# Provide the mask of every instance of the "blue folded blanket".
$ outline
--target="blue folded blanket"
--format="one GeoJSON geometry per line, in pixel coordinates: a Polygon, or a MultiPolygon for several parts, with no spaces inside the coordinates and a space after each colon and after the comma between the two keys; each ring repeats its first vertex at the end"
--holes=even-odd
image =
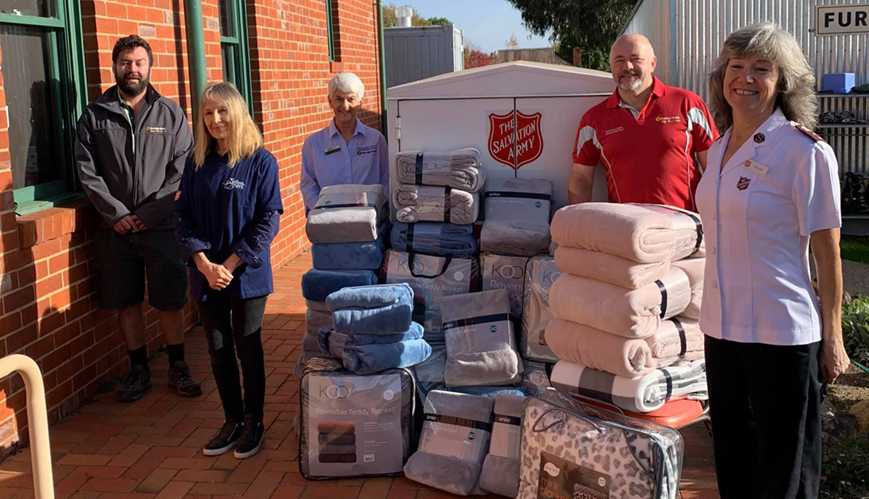
{"type": "Polygon", "coordinates": [[[352,270],[336,271],[312,269],[303,275],[301,284],[303,297],[308,300],[321,302],[326,300],[327,295],[346,287],[372,285],[377,284],[378,279],[376,274],[372,271],[368,270],[352,270]]]}
{"type": "Polygon", "coordinates": [[[354,344],[349,340],[355,336],[333,333],[324,339],[325,343],[320,344],[321,348],[326,345],[328,354],[340,359],[345,369],[360,374],[369,374],[392,368],[404,368],[411,367],[424,361],[431,355],[432,350],[430,345],[422,339],[415,339],[386,343],[354,344]]]}
{"type": "Polygon", "coordinates": [[[331,294],[326,298],[327,305],[333,313],[332,322],[336,332],[348,334],[396,334],[406,332],[411,326],[414,294],[412,288],[406,283],[369,286],[346,287],[331,294]]]}
{"type": "Polygon", "coordinates": [[[419,324],[414,322],[406,332],[395,334],[382,334],[378,335],[366,334],[357,334],[349,335],[336,332],[330,328],[321,329],[317,335],[318,343],[321,352],[325,353],[329,353],[331,348],[339,343],[345,346],[351,346],[377,344],[385,344],[413,340],[422,339],[424,334],[424,328],[419,324]]]}
{"type": "Polygon", "coordinates": [[[392,247],[398,251],[415,252],[439,256],[462,257],[469,257],[474,255],[478,248],[478,243],[473,233],[473,225],[458,225],[447,223],[427,223],[423,222],[413,224],[397,223],[393,226],[390,237],[392,247]]]}
{"type": "Polygon", "coordinates": [[[482,387],[469,386],[448,388],[449,391],[480,396],[484,396],[489,398],[493,398],[500,394],[504,394],[521,396],[523,397],[527,395],[527,392],[525,388],[518,386],[486,386],[482,387]]]}
{"type": "Polygon", "coordinates": [[[372,242],[342,243],[312,244],[312,259],[314,268],[324,270],[377,270],[381,265],[385,249],[382,237],[372,242]]]}

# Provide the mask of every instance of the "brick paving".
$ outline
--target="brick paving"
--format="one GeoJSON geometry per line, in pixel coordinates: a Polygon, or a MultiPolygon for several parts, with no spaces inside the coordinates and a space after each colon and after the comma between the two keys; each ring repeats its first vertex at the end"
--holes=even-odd
{"type": "MultiPolygon", "coordinates": [[[[199,450],[222,424],[222,414],[201,328],[194,329],[187,336],[187,359],[196,377],[203,381],[203,396],[184,400],[166,386],[167,359],[164,354],[153,361],[154,389],[134,404],[122,404],[116,401],[114,392],[106,393],[63,422],[50,428],[54,466],[55,494],[58,499],[174,498],[219,499],[228,497],[306,499],[431,499],[456,497],[403,478],[350,479],[310,482],[301,477],[298,467],[298,440],[291,423],[298,408],[299,382],[291,373],[299,353],[304,332],[304,302],[299,289],[300,276],[311,267],[310,254],[303,254],[276,273],[276,291],[269,301],[263,331],[267,378],[265,422],[268,428],[263,449],[257,456],[243,461],[234,459],[231,452],[219,457],[204,457],[199,450]]],[[[701,425],[684,430],[686,445],[681,494],[684,499],[709,499],[718,497],[712,468],[711,439],[701,425]]],[[[24,451],[0,463],[0,497],[7,499],[32,498],[33,494],[29,450],[24,451]]]]}

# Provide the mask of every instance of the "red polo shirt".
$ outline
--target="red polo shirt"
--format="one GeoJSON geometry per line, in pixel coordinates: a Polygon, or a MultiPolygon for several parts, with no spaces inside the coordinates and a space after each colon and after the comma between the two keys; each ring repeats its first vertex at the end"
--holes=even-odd
{"type": "Polygon", "coordinates": [[[574,163],[596,166],[600,162],[606,170],[610,202],[665,204],[695,211],[694,193],[702,175],[694,153],[706,151],[718,136],[712,118],[700,97],[689,91],[665,85],[655,76],[650,98],[636,118],[629,108],[622,107],[617,89],[610,97],[586,112],[579,125],[573,156],[574,163]]]}

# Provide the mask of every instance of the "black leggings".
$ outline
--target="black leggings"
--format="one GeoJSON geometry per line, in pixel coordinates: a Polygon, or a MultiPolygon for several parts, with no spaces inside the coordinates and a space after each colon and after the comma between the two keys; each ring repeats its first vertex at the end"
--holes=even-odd
{"type": "Polygon", "coordinates": [[[265,396],[265,379],[264,356],[261,338],[261,330],[267,296],[245,299],[233,298],[222,292],[210,292],[205,301],[197,302],[201,320],[205,329],[212,369],[227,421],[240,422],[262,422],[265,396]],[[244,395],[242,398],[242,390],[236,358],[236,350],[241,364],[244,387],[244,395]]]}

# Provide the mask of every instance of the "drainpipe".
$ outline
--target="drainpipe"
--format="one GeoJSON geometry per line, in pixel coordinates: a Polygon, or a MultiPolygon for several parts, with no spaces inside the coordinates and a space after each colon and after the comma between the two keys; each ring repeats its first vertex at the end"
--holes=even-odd
{"type": "Polygon", "coordinates": [[[191,110],[194,123],[198,115],[199,99],[206,85],[207,79],[204,38],[202,22],[203,18],[201,0],[185,0],[185,18],[188,58],[189,77],[191,82],[191,98],[192,105],[191,110]]]}
{"type": "Polygon", "coordinates": [[[378,25],[379,49],[379,65],[380,87],[381,117],[381,127],[383,136],[388,140],[387,121],[388,123],[387,108],[386,69],[385,56],[384,33],[382,4],[382,0],[377,0],[376,2],[378,25]]]}

